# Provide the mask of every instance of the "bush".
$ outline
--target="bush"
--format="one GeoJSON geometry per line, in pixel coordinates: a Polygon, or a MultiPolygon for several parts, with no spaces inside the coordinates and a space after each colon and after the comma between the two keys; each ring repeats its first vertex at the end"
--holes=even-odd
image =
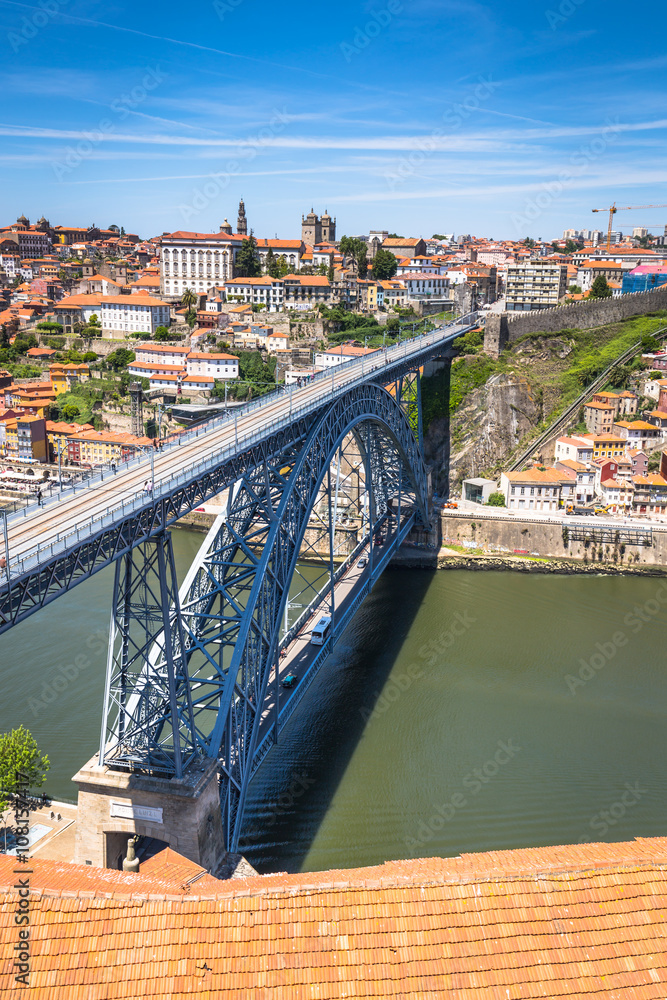
{"type": "Polygon", "coordinates": [[[487,502],[485,505],[489,506],[500,507],[505,507],[505,498],[504,494],[500,491],[495,491],[491,493],[487,502]]]}

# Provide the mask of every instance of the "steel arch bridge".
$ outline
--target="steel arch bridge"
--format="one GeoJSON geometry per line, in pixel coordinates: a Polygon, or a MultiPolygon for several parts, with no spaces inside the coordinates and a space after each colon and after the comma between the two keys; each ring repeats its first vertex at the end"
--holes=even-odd
{"type": "Polygon", "coordinates": [[[418,377],[400,379],[388,389],[369,382],[336,399],[301,436],[267,454],[230,489],[226,510],[207,537],[178,595],[168,533],[158,535],[117,561],[113,619],[100,764],[173,776],[203,757],[218,759],[224,835],[228,849],[237,850],[249,781],[362,600],[416,520],[427,528],[427,479],[419,442],[418,377]],[[287,623],[289,593],[316,505],[324,493],[329,516],[323,518],[328,551],[319,555],[327,569],[324,585],[316,587],[297,623],[287,623]],[[281,686],[281,654],[323,606],[332,620],[329,635],[290,695],[281,686]],[[361,528],[344,559],[337,550],[335,507],[342,497],[340,467],[350,450],[359,457],[361,528]],[[358,567],[359,556],[366,551],[368,560],[347,601],[337,604],[337,585],[358,567]]]}
{"type": "Polygon", "coordinates": [[[475,315],[323,374],[302,388],[272,394],[179,437],[161,455],[150,457],[151,496],[141,494],[148,458],[101,474],[49,501],[44,507],[5,517],[0,562],[0,634],[106,566],[114,565],[115,573],[101,738],[97,766],[160,778],[184,778],[217,763],[225,848],[237,850],[249,782],[358,608],[414,525],[428,527],[428,485],[423,461],[420,374],[423,365],[436,357],[451,361],[453,340],[476,325],[475,315]],[[168,527],[206,500],[222,493],[226,502],[179,589],[168,527]],[[321,644],[311,642],[314,624],[324,615],[330,624],[321,644]]]}

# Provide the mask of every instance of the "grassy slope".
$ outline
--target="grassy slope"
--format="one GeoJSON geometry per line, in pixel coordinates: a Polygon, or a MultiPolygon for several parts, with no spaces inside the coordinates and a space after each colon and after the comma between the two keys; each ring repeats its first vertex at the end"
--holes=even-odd
{"type": "MultiPolygon", "coordinates": [[[[582,392],[597,374],[644,335],[667,326],[667,313],[663,312],[635,318],[619,323],[588,330],[566,329],[557,333],[540,333],[524,335],[496,360],[480,353],[456,359],[452,364],[449,412],[454,413],[469,394],[484,384],[493,374],[506,373],[525,376],[532,386],[537,398],[541,398],[543,423],[547,424],[582,392]]],[[[444,415],[446,404],[446,387],[443,373],[438,373],[431,378],[423,381],[423,416],[425,431],[433,418],[444,415]]],[[[462,339],[464,351],[479,351],[479,340],[462,339]]]]}

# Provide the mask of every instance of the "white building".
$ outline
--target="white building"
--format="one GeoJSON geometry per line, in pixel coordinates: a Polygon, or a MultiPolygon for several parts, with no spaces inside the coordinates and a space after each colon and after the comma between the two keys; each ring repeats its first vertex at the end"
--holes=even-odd
{"type": "Polygon", "coordinates": [[[437,275],[430,273],[420,272],[416,273],[402,274],[401,280],[407,291],[409,298],[426,298],[430,297],[441,298],[448,295],[449,286],[449,282],[447,278],[441,275],[437,275]]]}
{"type": "Polygon", "coordinates": [[[135,347],[135,362],[146,362],[163,365],[165,364],[174,365],[178,365],[183,368],[185,367],[185,360],[191,349],[184,346],[163,344],[159,343],[144,342],[135,347]]]}
{"type": "Polygon", "coordinates": [[[508,265],[505,294],[507,311],[525,311],[555,307],[566,293],[567,275],[567,265],[548,263],[533,260],[526,263],[508,265]]]}
{"type": "Polygon", "coordinates": [[[377,284],[377,302],[378,306],[384,306],[404,305],[408,297],[408,293],[406,288],[402,281],[392,280],[380,280],[377,284]]]}
{"type": "Polygon", "coordinates": [[[266,342],[266,347],[269,352],[274,352],[280,350],[289,350],[289,336],[285,333],[277,331],[272,331],[268,336],[266,342]]]}
{"type": "Polygon", "coordinates": [[[434,274],[439,275],[444,273],[446,269],[446,265],[438,261],[434,261],[428,255],[411,258],[405,258],[399,261],[397,269],[397,275],[416,274],[434,274]]]}
{"type": "Polygon", "coordinates": [[[184,393],[188,390],[193,390],[209,392],[214,388],[215,379],[211,376],[201,375],[188,375],[183,378],[181,385],[184,393]]]}
{"type": "Polygon", "coordinates": [[[281,256],[283,256],[290,269],[295,271],[299,268],[302,255],[305,249],[304,245],[301,240],[283,240],[277,239],[257,239],[257,249],[263,268],[266,269],[266,258],[270,249],[276,259],[281,256]]]}
{"type": "Polygon", "coordinates": [[[186,368],[182,365],[145,362],[135,360],[128,365],[128,371],[135,376],[148,378],[152,380],[156,376],[172,376],[175,378],[179,375],[186,375],[186,368]]]}
{"type": "Polygon", "coordinates": [[[315,353],[314,358],[314,367],[322,369],[336,367],[343,363],[376,353],[378,349],[358,347],[351,345],[341,345],[340,347],[332,348],[322,352],[315,353]]]}
{"type": "Polygon", "coordinates": [[[221,380],[235,379],[239,377],[239,358],[225,353],[212,353],[190,351],[186,359],[187,376],[204,376],[221,380]]]}
{"type": "Polygon", "coordinates": [[[562,437],[557,439],[555,447],[555,460],[558,461],[570,460],[584,464],[592,461],[594,450],[594,444],[592,439],[574,436],[572,437],[562,437]]]}
{"type": "Polygon", "coordinates": [[[198,295],[203,295],[213,287],[221,285],[232,277],[234,260],[244,237],[224,230],[210,234],[181,231],[163,234],[161,241],[160,268],[160,288],[163,295],[173,298],[180,298],[187,289],[191,289],[198,295]]]}
{"type": "Polygon", "coordinates": [[[509,472],[501,474],[501,490],[504,494],[506,507],[512,510],[527,510],[547,512],[552,512],[558,509],[561,492],[561,484],[563,480],[570,481],[571,476],[552,468],[542,470],[535,468],[520,472],[509,472]]]}
{"type": "Polygon", "coordinates": [[[238,300],[244,303],[257,304],[264,304],[268,312],[282,310],[284,299],[284,287],[282,279],[275,279],[268,276],[254,278],[235,278],[225,281],[224,288],[228,302],[238,300]]]}
{"type": "Polygon", "coordinates": [[[104,332],[120,332],[127,334],[138,332],[150,334],[154,333],[158,326],[169,326],[170,318],[170,311],[168,303],[144,294],[118,295],[101,296],[101,324],[104,332]]]}

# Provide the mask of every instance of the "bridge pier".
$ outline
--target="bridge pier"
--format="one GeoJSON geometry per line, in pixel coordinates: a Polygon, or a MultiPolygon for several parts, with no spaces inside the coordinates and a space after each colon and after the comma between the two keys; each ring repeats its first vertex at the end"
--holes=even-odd
{"type": "Polygon", "coordinates": [[[81,864],[90,864],[95,867],[120,868],[126,852],[128,837],[136,835],[163,841],[174,850],[212,872],[218,869],[226,855],[220,811],[218,767],[215,760],[200,762],[185,769],[181,778],[158,777],[97,767],[97,754],[72,779],[78,786],[78,810],[74,862],[81,864]]]}

